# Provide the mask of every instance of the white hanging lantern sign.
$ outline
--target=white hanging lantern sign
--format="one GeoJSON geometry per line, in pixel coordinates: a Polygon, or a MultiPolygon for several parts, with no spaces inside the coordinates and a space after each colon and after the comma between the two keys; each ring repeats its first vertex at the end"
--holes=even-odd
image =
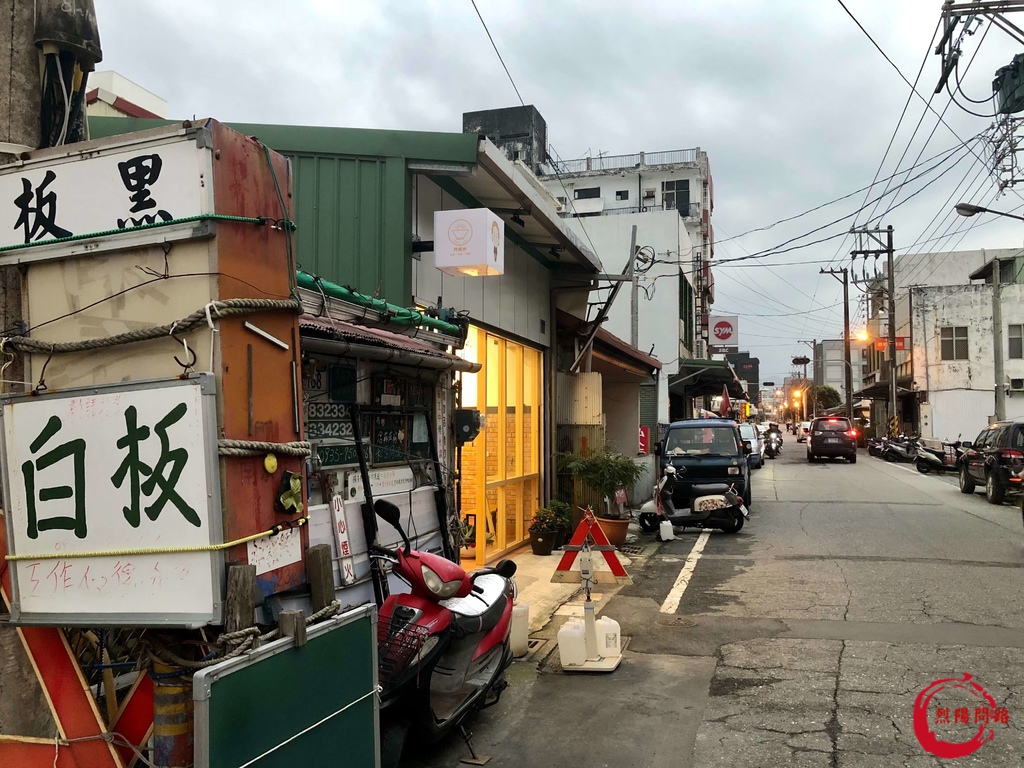
{"type": "Polygon", "coordinates": [[[434,212],[434,245],[435,267],[450,275],[478,277],[504,274],[504,221],[487,208],[439,211],[434,212]]]}

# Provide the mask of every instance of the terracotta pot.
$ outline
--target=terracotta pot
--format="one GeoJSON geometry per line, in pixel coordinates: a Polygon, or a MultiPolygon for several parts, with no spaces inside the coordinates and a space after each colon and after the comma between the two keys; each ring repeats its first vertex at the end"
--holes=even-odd
{"type": "Polygon", "coordinates": [[[541,555],[546,556],[551,554],[555,540],[555,531],[532,531],[530,534],[530,543],[534,555],[541,555]]]}
{"type": "Polygon", "coordinates": [[[598,518],[597,521],[613,546],[620,547],[625,543],[625,539],[628,531],[629,519],[614,519],[598,518]]]}

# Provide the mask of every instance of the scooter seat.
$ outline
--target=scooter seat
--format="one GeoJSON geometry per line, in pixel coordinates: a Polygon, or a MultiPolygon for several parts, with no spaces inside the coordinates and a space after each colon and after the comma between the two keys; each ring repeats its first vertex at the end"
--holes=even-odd
{"type": "Polygon", "coordinates": [[[694,485],[690,487],[688,495],[691,499],[707,495],[719,495],[728,490],[730,484],[724,483],[715,483],[709,484],[694,485]]]}
{"type": "Polygon", "coordinates": [[[460,636],[486,631],[497,625],[503,614],[508,603],[506,579],[496,573],[484,573],[473,578],[473,589],[469,595],[441,601],[441,605],[449,609],[453,615],[453,624],[456,634],[460,636]]]}

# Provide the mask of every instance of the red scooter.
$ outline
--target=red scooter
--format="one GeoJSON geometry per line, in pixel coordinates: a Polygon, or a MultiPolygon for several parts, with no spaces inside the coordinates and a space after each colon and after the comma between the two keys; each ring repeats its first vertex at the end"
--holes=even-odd
{"type": "Polygon", "coordinates": [[[516,564],[508,559],[467,574],[460,566],[438,555],[414,550],[400,522],[400,509],[387,500],[374,501],[374,512],[400,532],[405,545],[394,551],[373,544],[369,555],[393,563],[393,573],[408,583],[412,592],[387,596],[378,613],[378,671],[381,694],[381,764],[387,768],[398,764],[407,735],[428,743],[436,742],[457,726],[472,749],[461,722],[469,713],[497,703],[507,684],[504,673],[512,661],[510,635],[516,564]]]}

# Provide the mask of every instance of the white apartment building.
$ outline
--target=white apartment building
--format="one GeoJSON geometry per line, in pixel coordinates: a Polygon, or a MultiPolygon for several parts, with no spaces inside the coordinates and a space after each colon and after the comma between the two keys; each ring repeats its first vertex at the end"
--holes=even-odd
{"type": "MultiPolygon", "coordinates": [[[[637,226],[637,243],[653,261],[639,277],[638,332],[637,346],[663,362],[663,383],[658,395],[659,422],[668,421],[668,377],[678,372],[679,359],[707,357],[707,317],[714,296],[710,265],[714,242],[711,214],[713,207],[713,187],[706,153],[697,148],[691,149],[586,158],[569,161],[552,160],[540,169],[541,182],[560,204],[562,214],[583,243],[593,243],[609,273],[621,273],[627,265],[632,227],[637,226]]],[[[632,308],[628,296],[621,291],[609,314],[608,329],[625,339],[630,339],[632,308]]]]}
{"type": "Polygon", "coordinates": [[[1002,387],[1006,393],[1006,418],[1024,417],[1024,284],[1016,283],[1024,258],[1001,260],[1002,353],[1004,369],[1003,381],[995,381],[993,319],[993,293],[991,262],[972,274],[971,278],[985,280],[981,283],[912,288],[910,292],[911,317],[914,333],[912,360],[913,385],[919,406],[921,434],[928,438],[973,440],[988,423],[995,411],[995,387],[1002,387]]]}
{"type": "MultiPolygon", "coordinates": [[[[817,343],[814,353],[814,383],[816,387],[830,386],[837,390],[844,404],[846,397],[846,369],[844,343],[843,339],[827,339],[817,343]]],[[[853,391],[862,389],[864,377],[867,373],[866,344],[860,341],[851,340],[850,367],[853,391]]]]}
{"type": "MultiPolygon", "coordinates": [[[[897,257],[894,262],[894,279],[896,290],[895,313],[896,337],[903,340],[904,349],[896,351],[897,410],[902,430],[908,433],[923,433],[922,413],[919,407],[921,395],[914,391],[916,369],[914,363],[917,340],[922,338],[920,328],[913,326],[911,318],[913,301],[911,288],[954,286],[965,291],[972,274],[994,258],[1013,259],[1021,249],[979,249],[974,250],[925,253],[908,253],[897,257]]],[[[868,302],[867,328],[870,338],[866,353],[867,371],[860,395],[873,400],[872,421],[879,429],[883,427],[889,415],[887,405],[888,396],[887,349],[877,350],[873,341],[886,338],[888,331],[887,274],[883,259],[879,259],[880,272],[863,282],[868,302]]],[[[858,272],[864,262],[856,262],[852,271],[858,272]]]]}

